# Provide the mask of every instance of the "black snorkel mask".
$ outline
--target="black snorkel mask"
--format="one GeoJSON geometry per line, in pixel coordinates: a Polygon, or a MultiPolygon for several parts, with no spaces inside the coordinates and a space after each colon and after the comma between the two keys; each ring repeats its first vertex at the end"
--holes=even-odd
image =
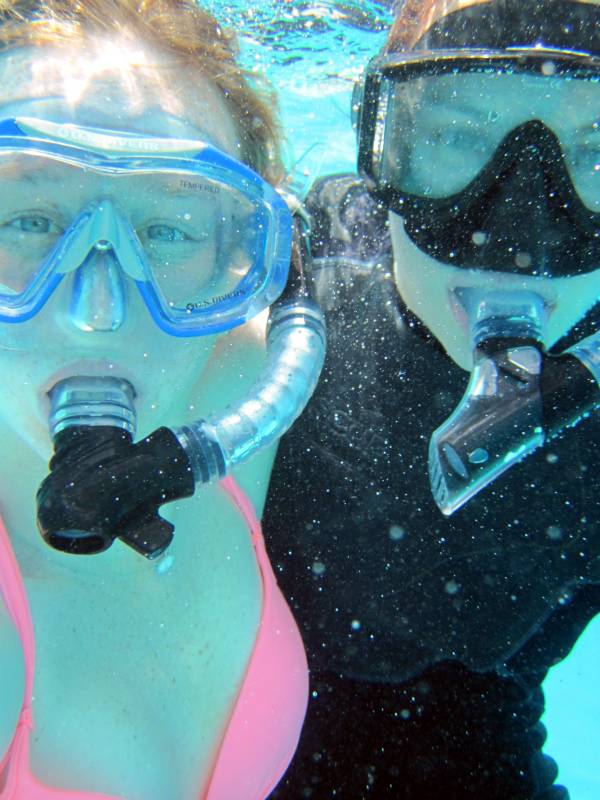
{"type": "Polygon", "coordinates": [[[595,120],[590,98],[596,97],[600,107],[600,60],[589,55],[519,49],[512,52],[478,51],[466,55],[452,51],[418,60],[411,56],[387,56],[372,63],[365,82],[360,127],[359,166],[369,189],[384,205],[404,218],[406,232],[419,249],[440,262],[454,266],[550,277],[579,274],[597,269],[600,264],[600,110],[595,120]],[[562,108],[565,102],[589,103],[580,129],[563,130],[564,142],[552,128],[548,113],[562,108]],[[488,99],[494,97],[494,107],[486,108],[488,99]],[[469,108],[470,98],[475,99],[475,107],[469,108]]]}
{"type": "MultiPolygon", "coordinates": [[[[403,218],[406,234],[419,249],[438,262],[460,268],[490,271],[490,290],[455,290],[469,320],[474,365],[467,391],[452,416],[432,435],[429,456],[431,486],[436,501],[444,514],[451,514],[507,469],[569,425],[573,425],[600,402],[600,334],[594,334],[558,356],[545,353],[544,334],[547,310],[536,291],[501,291],[491,271],[544,278],[600,273],[600,5],[572,2],[507,0],[473,5],[450,14],[436,22],[411,51],[385,54],[372,59],[358,97],[359,169],[371,194],[403,218]]],[[[600,277],[589,306],[600,296],[600,277]]]]}

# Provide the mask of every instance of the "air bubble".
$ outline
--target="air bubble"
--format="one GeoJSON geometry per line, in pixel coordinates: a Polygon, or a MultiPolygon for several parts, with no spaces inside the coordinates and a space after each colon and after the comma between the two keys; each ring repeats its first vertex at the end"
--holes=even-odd
{"type": "Polygon", "coordinates": [[[529,268],[532,263],[532,258],[530,254],[526,252],[518,252],[515,257],[515,264],[518,268],[523,269],[529,268]]]}
{"type": "Polygon", "coordinates": [[[389,529],[389,537],[394,541],[399,541],[403,539],[406,535],[406,531],[402,526],[393,524],[389,529]]]}
{"type": "Polygon", "coordinates": [[[551,525],[546,529],[546,534],[549,539],[553,541],[560,541],[563,537],[563,531],[559,526],[551,525]]]}
{"type": "Polygon", "coordinates": [[[172,567],[174,562],[174,558],[172,554],[163,555],[157,563],[155,568],[158,575],[162,575],[167,573],[172,567]]]}
{"type": "Polygon", "coordinates": [[[475,464],[482,464],[487,462],[489,458],[489,452],[483,448],[476,448],[475,450],[468,454],[468,459],[470,463],[475,464]]]}
{"type": "Polygon", "coordinates": [[[559,604],[564,606],[569,604],[573,598],[573,592],[567,589],[561,595],[558,599],[559,604]]]}
{"type": "Polygon", "coordinates": [[[487,234],[483,231],[474,231],[471,238],[473,243],[477,246],[481,246],[485,244],[488,238],[487,234]]]}

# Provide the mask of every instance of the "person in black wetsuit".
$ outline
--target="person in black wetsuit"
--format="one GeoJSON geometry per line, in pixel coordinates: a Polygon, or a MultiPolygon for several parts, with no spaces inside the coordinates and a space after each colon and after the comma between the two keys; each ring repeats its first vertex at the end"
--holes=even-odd
{"type": "Polygon", "coordinates": [[[442,2],[402,2],[386,48],[367,68],[359,114],[359,167],[361,174],[326,177],[315,185],[306,203],[312,222],[312,280],[328,321],[328,353],[322,380],[305,414],[281,444],[267,504],[265,528],[279,580],[301,622],[311,665],[313,694],[298,754],[273,798],[362,798],[556,800],[569,797],[566,789],[555,784],[556,765],[540,751],[544,743],[542,682],[549,668],[564,658],[600,607],[600,504],[598,390],[597,305],[600,285],[598,100],[600,96],[600,7],[594,3],[541,0],[442,2]]]}

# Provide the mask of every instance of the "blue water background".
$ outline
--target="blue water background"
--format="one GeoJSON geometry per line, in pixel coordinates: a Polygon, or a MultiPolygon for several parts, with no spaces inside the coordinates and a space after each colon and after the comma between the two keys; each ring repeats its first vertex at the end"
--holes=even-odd
{"type": "MultiPolygon", "coordinates": [[[[285,152],[286,165],[293,174],[294,185],[301,191],[307,191],[311,181],[320,175],[355,170],[355,138],[350,115],[352,87],[367,61],[381,46],[391,19],[390,11],[393,1],[315,2],[268,0],[225,2],[221,0],[204,0],[203,5],[213,11],[223,23],[234,27],[238,31],[244,66],[258,74],[266,74],[279,95],[283,123],[288,140],[285,152]]],[[[560,780],[569,788],[572,800],[600,800],[600,691],[598,684],[600,657],[600,618],[590,624],[570,656],[551,671],[544,685],[547,709],[544,720],[549,732],[545,751],[556,759],[560,767],[560,780]]]]}
{"type": "Polygon", "coordinates": [[[393,0],[378,2],[369,0],[338,2],[327,0],[315,3],[296,0],[258,0],[254,2],[211,0],[200,0],[204,6],[213,11],[222,22],[237,31],[242,53],[242,62],[247,69],[259,75],[267,75],[278,94],[282,120],[287,141],[284,154],[286,164],[290,170],[305,156],[298,168],[299,184],[303,183],[301,173],[308,172],[305,178],[342,170],[354,171],[356,142],[350,119],[351,97],[353,85],[370,56],[376,53],[383,42],[391,19],[389,9],[393,0]]]}

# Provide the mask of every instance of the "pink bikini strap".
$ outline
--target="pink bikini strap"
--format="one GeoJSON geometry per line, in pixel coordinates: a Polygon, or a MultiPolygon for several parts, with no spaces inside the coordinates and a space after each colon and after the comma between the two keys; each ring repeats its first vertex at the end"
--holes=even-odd
{"type": "Polygon", "coordinates": [[[239,510],[249,528],[261,576],[263,599],[260,625],[244,679],[223,738],[205,800],[230,800],[235,797],[262,800],[269,795],[285,771],[297,746],[308,699],[308,670],[304,648],[298,629],[287,604],[278,587],[265,547],[260,524],[249,499],[232,478],[228,477],[220,483],[239,510]]]}
{"type": "Polygon", "coordinates": [[[273,576],[273,581],[264,579],[267,574],[270,578],[273,574],[271,563],[266,551],[261,525],[249,498],[231,475],[221,480],[220,485],[229,496],[242,515],[250,532],[252,542],[263,578],[263,608],[270,605],[272,598],[272,592],[275,579],[273,576]]]}
{"type": "Polygon", "coordinates": [[[26,680],[24,709],[30,710],[35,668],[35,643],[31,613],[19,567],[7,532],[3,521],[0,516],[0,594],[18,632],[21,640],[24,654],[26,670],[26,680]]]}
{"type": "Polygon", "coordinates": [[[23,703],[19,720],[12,742],[5,756],[0,762],[0,774],[10,761],[4,792],[9,797],[14,796],[15,787],[21,772],[28,769],[28,755],[29,733],[34,728],[31,707],[35,666],[35,643],[31,613],[20,571],[3,519],[0,516],[0,594],[20,637],[25,661],[26,678],[23,703]]]}

